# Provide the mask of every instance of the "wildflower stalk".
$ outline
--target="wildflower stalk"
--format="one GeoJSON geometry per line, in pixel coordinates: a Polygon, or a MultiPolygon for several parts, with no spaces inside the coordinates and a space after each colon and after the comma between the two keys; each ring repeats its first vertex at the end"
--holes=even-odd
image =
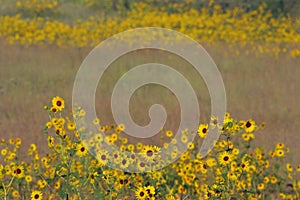
{"type": "Polygon", "coordinates": [[[2,184],[4,192],[4,200],[7,200],[8,192],[9,194],[10,187],[12,184],[15,177],[13,176],[8,185],[7,186],[6,188],[3,182],[2,183],[2,184]]]}

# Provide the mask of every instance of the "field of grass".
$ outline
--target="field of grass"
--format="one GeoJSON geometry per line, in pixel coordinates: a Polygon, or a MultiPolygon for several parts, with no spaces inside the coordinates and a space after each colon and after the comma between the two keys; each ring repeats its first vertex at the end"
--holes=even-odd
{"type": "MultiPolygon", "coordinates": [[[[67,1],[44,1],[50,3],[32,4],[16,11],[17,1],[0,1],[2,7],[0,21],[0,64],[0,138],[10,142],[1,141],[0,174],[0,199],[8,199],[12,197],[22,199],[42,199],[31,195],[43,193],[44,198],[79,199],[93,198],[120,199],[122,195],[129,199],[180,199],[209,198],[207,194],[213,195],[212,199],[279,199],[299,199],[300,180],[289,171],[289,163],[295,166],[293,171],[299,175],[300,165],[299,144],[300,140],[299,127],[300,123],[299,102],[300,53],[299,44],[300,39],[299,18],[273,18],[260,10],[257,18],[240,10],[241,17],[216,12],[210,17],[222,24],[221,19],[228,16],[230,25],[222,27],[210,24],[213,20],[207,22],[208,27],[202,32],[197,31],[197,23],[191,22],[193,18],[209,16],[209,13],[195,14],[195,10],[185,10],[183,15],[178,14],[170,15],[161,10],[153,10],[142,3],[128,16],[127,11],[121,9],[95,22],[87,15],[87,11],[92,11],[92,15],[99,17],[94,5],[84,6],[83,0],[79,3],[67,1]],[[215,150],[216,154],[204,160],[198,159],[193,146],[175,163],[160,171],[152,173],[128,174],[110,169],[104,162],[98,165],[93,157],[78,150],[85,143],[71,137],[73,130],[67,131],[71,139],[58,134],[54,137],[65,150],[59,152],[56,146],[50,144],[51,128],[58,129],[52,120],[54,115],[48,115],[44,108],[54,96],[59,96],[66,100],[62,118],[71,123],[65,116],[71,112],[73,84],[78,70],[81,64],[99,38],[105,38],[129,28],[134,21],[139,26],[155,25],[178,29],[177,23],[182,23],[179,30],[191,36],[199,34],[198,40],[216,63],[224,81],[227,98],[227,110],[233,119],[255,120],[258,125],[265,123],[267,127],[247,132],[242,121],[233,122],[242,129],[226,130],[215,150]],[[221,163],[222,152],[228,152],[231,140],[241,153],[227,157],[233,163],[221,163]],[[264,169],[244,172],[240,174],[232,169],[234,162],[264,169]],[[195,178],[186,177],[181,170],[197,164],[205,162],[205,169],[189,174],[195,178]],[[241,181],[247,176],[253,177],[247,187],[238,185],[236,179],[227,174],[235,173],[241,181]],[[250,144],[240,139],[245,131],[250,134],[255,131],[255,141],[250,144]],[[46,7],[43,13],[41,22],[33,14],[41,5],[46,7]],[[276,153],[282,150],[282,144],[289,148],[283,158],[276,153]],[[22,138],[22,148],[16,142],[11,142],[10,138],[22,138]],[[276,185],[270,185],[268,180],[275,176],[278,180],[276,185]],[[2,149],[18,153],[16,158],[8,158],[11,154],[2,149]],[[286,190],[286,184],[294,184],[292,193],[286,190]],[[31,173],[34,182],[29,182],[23,178],[31,173]],[[45,125],[50,120],[52,124],[45,135],[45,125]],[[107,27],[107,33],[100,31],[94,27],[107,27]],[[209,165],[209,159],[216,159],[217,165],[209,165]],[[130,180],[130,184],[117,184],[121,180],[130,180]],[[34,36],[37,32],[45,35],[39,39],[34,36]],[[270,167],[263,168],[261,163],[270,163],[270,167]],[[221,145],[222,141],[229,145],[227,150],[221,145]],[[165,21],[159,19],[158,14],[164,15],[165,21]],[[143,192],[148,193],[146,198],[139,196],[143,192]],[[51,30],[57,34],[52,41],[51,30]],[[72,14],[71,8],[75,8],[79,11],[72,14]],[[61,27],[65,28],[65,36],[58,35],[63,33],[61,27]],[[77,17],[87,23],[76,22],[77,17]],[[21,18],[15,17],[19,12],[23,14],[21,18]],[[46,180],[45,186],[37,180],[46,180]],[[182,18],[189,19],[187,23],[182,22],[182,18]],[[34,150],[33,143],[37,145],[38,151],[34,150]],[[217,34],[211,34],[210,30],[216,30],[217,34]],[[221,175],[215,175],[218,170],[222,171],[221,175]],[[16,174],[18,166],[22,173],[16,174]],[[61,175],[66,168],[70,170],[61,175]],[[247,21],[247,17],[252,16],[251,20],[247,21]],[[51,176],[51,169],[56,175],[51,176]],[[244,188],[248,193],[238,189],[244,188]],[[4,16],[12,16],[8,20],[4,16]],[[83,32],[86,28],[91,32],[83,32]],[[261,146],[263,150],[254,148],[261,146]],[[55,17],[49,18],[49,13],[55,17]],[[30,26],[23,25],[32,22],[30,26]],[[60,23],[60,28],[54,29],[60,23]],[[111,183],[108,177],[113,177],[111,183]],[[238,27],[240,32],[235,34],[238,27]],[[144,20],[137,20],[140,16],[144,20]],[[207,165],[210,169],[206,173],[207,165]]],[[[110,108],[111,93],[115,83],[125,72],[144,61],[165,62],[191,80],[197,95],[201,111],[200,124],[210,124],[210,97],[203,79],[185,62],[174,57],[170,60],[150,54],[136,51],[114,62],[104,74],[98,85],[95,102],[97,113],[103,125],[115,124],[110,108]]],[[[175,132],[180,120],[180,107],[174,95],[163,87],[148,85],[134,92],[129,109],[135,122],[141,126],[149,123],[148,109],[154,103],[162,104],[166,109],[168,116],[164,129],[175,132]]],[[[151,145],[165,147],[161,137],[166,133],[163,131],[149,140],[129,139],[136,146],[138,141],[147,144],[142,152],[147,148],[156,153],[151,145]]],[[[117,138],[122,141],[120,146],[129,149],[122,139],[122,134],[117,138]]],[[[267,9],[263,6],[259,9],[267,9]]]]}
{"type": "MultiPolygon", "coordinates": [[[[228,111],[238,118],[253,118],[260,122],[266,121],[267,126],[263,135],[258,135],[265,146],[272,145],[278,141],[282,141],[291,147],[294,157],[299,159],[297,152],[299,137],[297,126],[300,118],[298,102],[300,97],[297,95],[300,71],[299,66],[299,58],[290,58],[284,55],[277,60],[270,55],[262,55],[257,57],[253,55],[225,55],[222,51],[227,48],[225,43],[215,47],[207,47],[207,50],[215,61],[224,79],[228,101],[227,103],[228,111]]],[[[24,48],[18,45],[9,45],[1,47],[1,125],[1,132],[5,138],[26,135],[28,144],[32,142],[44,142],[44,136],[40,134],[47,117],[41,110],[49,98],[56,95],[63,96],[70,105],[74,80],[81,63],[92,48],[86,48],[80,51],[76,49],[63,49],[53,46],[24,48]]],[[[199,84],[197,89],[201,91],[200,105],[202,117],[209,113],[209,95],[202,80],[199,84]]],[[[109,93],[103,95],[103,90],[100,86],[102,96],[97,95],[97,105],[111,105],[109,93]]],[[[104,124],[110,124],[112,119],[108,116],[112,113],[101,113],[102,106],[98,108],[99,115],[103,116],[104,124]]],[[[114,79],[107,76],[99,85],[106,84],[113,88],[114,79]]],[[[171,94],[162,99],[167,104],[176,105],[171,94]]],[[[133,98],[138,106],[138,101],[144,101],[145,91],[133,98]]],[[[149,117],[145,115],[140,115],[140,123],[145,123],[149,117]]],[[[178,116],[171,114],[174,121],[178,120],[178,116]]],[[[178,113],[175,108],[172,112],[178,113]]],[[[108,112],[107,108],[102,111],[108,112]]],[[[140,104],[145,106],[144,102],[140,104]]],[[[110,90],[112,88],[104,88],[110,90]]]]}

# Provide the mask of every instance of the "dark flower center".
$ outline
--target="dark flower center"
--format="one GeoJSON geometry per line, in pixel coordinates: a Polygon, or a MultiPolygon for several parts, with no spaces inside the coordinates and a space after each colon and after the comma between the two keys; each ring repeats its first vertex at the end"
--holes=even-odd
{"type": "Polygon", "coordinates": [[[106,160],[106,155],[102,155],[101,158],[102,160],[106,160]]]}
{"type": "Polygon", "coordinates": [[[207,128],[203,128],[202,132],[205,133],[207,133],[207,128]]]}
{"type": "Polygon", "coordinates": [[[248,120],[245,126],[248,128],[252,125],[251,124],[248,120]]]}
{"type": "Polygon", "coordinates": [[[226,155],[223,159],[224,161],[228,161],[229,159],[228,155],[227,157],[226,155]]]}
{"type": "Polygon", "coordinates": [[[151,157],[153,155],[153,151],[152,150],[148,150],[147,152],[147,156],[151,157]]]}
{"type": "Polygon", "coordinates": [[[141,162],[140,165],[141,167],[145,167],[145,163],[143,162],[141,162]]]}
{"type": "Polygon", "coordinates": [[[57,106],[61,106],[62,104],[62,102],[61,101],[57,101],[56,104],[57,106]]]}
{"type": "Polygon", "coordinates": [[[17,168],[16,170],[16,174],[21,174],[22,170],[21,172],[21,169],[17,168]]]}

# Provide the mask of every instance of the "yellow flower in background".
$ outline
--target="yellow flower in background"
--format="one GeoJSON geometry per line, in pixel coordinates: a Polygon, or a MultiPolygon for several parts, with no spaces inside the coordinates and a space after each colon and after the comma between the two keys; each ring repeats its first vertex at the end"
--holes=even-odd
{"type": "Polygon", "coordinates": [[[98,177],[98,173],[97,172],[93,172],[89,174],[89,182],[92,184],[96,183],[95,182],[96,177],[98,177]]]}
{"type": "Polygon", "coordinates": [[[20,196],[19,192],[17,190],[13,190],[15,191],[12,191],[12,196],[15,198],[19,198],[20,196]]]}
{"type": "Polygon", "coordinates": [[[277,157],[283,157],[284,155],[284,151],[281,149],[277,149],[275,153],[277,157]]]}
{"type": "Polygon", "coordinates": [[[193,150],[195,147],[194,143],[193,142],[189,142],[187,145],[187,147],[189,150],[193,150]]]}
{"type": "Polygon", "coordinates": [[[51,112],[53,113],[57,113],[59,110],[56,106],[52,106],[50,109],[51,112]]]}
{"type": "MultiPolygon", "coordinates": [[[[104,166],[108,163],[109,159],[109,155],[107,151],[106,150],[102,150],[98,152],[97,151],[96,157],[100,164],[104,166]]],[[[115,159],[118,159],[118,157],[115,157],[115,159]]]]}
{"type": "Polygon", "coordinates": [[[223,153],[222,151],[218,157],[219,163],[222,165],[228,165],[232,162],[233,158],[232,154],[228,153],[230,152],[225,151],[223,153]]]}
{"type": "Polygon", "coordinates": [[[217,117],[213,116],[211,117],[211,121],[210,125],[213,130],[217,125],[219,128],[219,121],[217,117]]]}
{"type": "Polygon", "coordinates": [[[87,146],[82,143],[81,143],[77,145],[76,150],[77,150],[76,153],[77,156],[82,157],[86,155],[87,155],[88,151],[89,150],[85,147],[87,146]]]}
{"type": "Polygon", "coordinates": [[[283,149],[284,148],[284,144],[282,143],[277,143],[276,148],[277,149],[283,149]]]}
{"type": "MultiPolygon", "coordinates": [[[[130,9],[120,13],[117,12],[113,17],[108,16],[106,20],[99,19],[99,16],[91,16],[84,19],[75,19],[68,23],[61,19],[57,19],[56,14],[64,14],[55,12],[61,9],[60,4],[52,0],[46,3],[46,0],[36,1],[32,1],[26,0],[26,3],[21,3],[25,1],[18,1],[15,6],[15,10],[20,11],[14,16],[0,16],[0,36],[12,44],[20,44],[25,46],[34,45],[56,45],[63,48],[68,47],[92,47],[109,37],[115,34],[129,29],[141,27],[163,27],[182,32],[198,41],[214,44],[220,41],[225,43],[228,47],[228,52],[233,53],[238,56],[244,51],[243,47],[247,45],[250,47],[245,52],[246,55],[251,54],[257,55],[262,54],[270,54],[277,58],[281,54],[286,54],[292,57],[296,57],[300,56],[299,43],[300,38],[298,30],[299,24],[299,20],[285,15],[273,16],[270,10],[267,6],[260,6],[256,9],[248,12],[241,8],[235,8],[229,9],[223,12],[222,6],[210,3],[210,7],[201,6],[201,9],[190,8],[182,3],[175,4],[169,8],[158,6],[157,8],[150,3],[138,2],[133,3],[130,9]],[[34,16],[38,15],[45,17],[28,18],[30,19],[22,18],[24,14],[34,16]],[[232,46],[238,46],[241,47],[237,50],[232,46]],[[177,10],[177,12],[168,12],[171,10],[177,10]]],[[[94,2],[86,1],[82,5],[88,10],[92,4],[100,6],[101,2],[94,2]]],[[[191,0],[187,0],[187,2],[194,2],[191,0]]]]}
{"type": "Polygon", "coordinates": [[[31,194],[31,200],[42,200],[43,196],[41,191],[34,190],[31,194]]]}
{"type": "Polygon", "coordinates": [[[116,130],[115,128],[116,133],[120,133],[124,131],[125,129],[125,125],[123,124],[119,124],[116,128],[116,130]]]}
{"type": "Polygon", "coordinates": [[[136,199],[141,200],[146,200],[148,198],[148,194],[146,193],[148,193],[146,189],[144,187],[140,187],[136,189],[138,190],[135,191],[135,195],[136,199]]]}
{"type": "Polygon", "coordinates": [[[145,188],[146,192],[147,190],[148,198],[152,199],[150,198],[154,198],[155,192],[155,188],[153,186],[149,185],[150,186],[146,186],[145,188]]]}
{"type": "Polygon", "coordinates": [[[48,146],[50,147],[54,147],[54,137],[50,136],[48,136],[48,146]]]}
{"type": "Polygon", "coordinates": [[[59,190],[61,186],[61,182],[59,180],[57,181],[56,181],[54,185],[54,189],[59,190]]]}
{"type": "Polygon", "coordinates": [[[198,134],[200,138],[205,138],[207,135],[209,131],[208,128],[208,124],[200,124],[198,130],[198,134]]]}
{"type": "Polygon", "coordinates": [[[141,152],[141,153],[146,160],[150,162],[152,162],[156,159],[154,158],[157,158],[157,155],[160,150],[160,148],[156,146],[155,146],[148,145],[144,146],[141,152]]]}
{"type": "Polygon", "coordinates": [[[100,119],[99,118],[95,118],[93,121],[93,122],[94,125],[98,125],[100,123],[100,119]]]}
{"type": "Polygon", "coordinates": [[[69,121],[67,125],[68,130],[72,130],[70,131],[75,130],[76,126],[75,123],[69,121]]]}
{"type": "Polygon", "coordinates": [[[252,133],[257,127],[256,122],[251,119],[250,119],[246,121],[243,128],[244,128],[247,133],[252,133]]]}
{"type": "Polygon", "coordinates": [[[265,188],[265,184],[264,183],[260,183],[257,185],[257,189],[260,190],[264,190],[265,188]]]}
{"type": "Polygon", "coordinates": [[[173,136],[173,132],[171,130],[167,130],[169,131],[166,131],[166,136],[168,137],[172,137],[173,136]]]}
{"type": "Polygon", "coordinates": [[[37,183],[38,185],[41,189],[46,187],[47,183],[45,180],[39,179],[37,183]]]}
{"type": "Polygon", "coordinates": [[[244,141],[249,141],[251,138],[249,134],[245,133],[241,135],[243,136],[242,137],[244,141]]]}
{"type": "Polygon", "coordinates": [[[52,106],[57,109],[57,110],[62,111],[62,110],[65,106],[65,105],[64,101],[61,97],[57,96],[53,98],[52,101],[52,106]]]}
{"type": "Polygon", "coordinates": [[[293,170],[293,168],[291,164],[289,163],[287,163],[286,166],[287,171],[292,172],[293,170]]]}
{"type": "Polygon", "coordinates": [[[32,176],[28,175],[25,176],[25,181],[28,183],[32,182],[32,176]]]}
{"type": "Polygon", "coordinates": [[[12,172],[13,176],[14,176],[19,179],[23,178],[25,176],[24,167],[22,166],[15,166],[15,168],[14,166],[12,170],[13,174],[12,172]]]}
{"type": "Polygon", "coordinates": [[[1,151],[1,155],[4,156],[7,154],[8,150],[6,149],[2,149],[1,151]]]}

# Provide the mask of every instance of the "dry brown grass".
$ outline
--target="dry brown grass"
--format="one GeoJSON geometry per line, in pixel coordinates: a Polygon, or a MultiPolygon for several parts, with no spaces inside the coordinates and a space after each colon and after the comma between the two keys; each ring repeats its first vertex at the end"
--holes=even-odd
{"type": "MultiPolygon", "coordinates": [[[[223,54],[227,49],[226,45],[221,44],[213,47],[204,45],[218,66],[226,86],[228,111],[237,119],[244,119],[253,118],[259,123],[265,121],[267,125],[266,129],[257,135],[256,145],[268,148],[280,141],[291,147],[291,156],[292,162],[298,162],[300,157],[298,153],[300,140],[299,127],[300,116],[299,107],[300,98],[299,94],[300,58],[294,59],[282,55],[278,60],[269,55],[262,55],[258,57],[251,55],[247,56],[241,52],[241,56],[223,54]]],[[[71,107],[72,88],[76,73],[81,63],[92,48],[80,49],[73,48],[61,49],[53,46],[35,47],[24,47],[1,44],[0,49],[0,134],[0,138],[21,137],[26,145],[34,142],[42,145],[46,144],[42,129],[44,124],[48,119],[47,114],[42,107],[49,102],[52,97],[58,95],[64,97],[69,111],[71,107]]],[[[168,111],[169,119],[167,127],[174,128],[179,120],[179,108],[175,97],[167,91],[149,86],[142,90],[138,91],[133,99],[131,109],[134,119],[141,124],[146,124],[148,120],[148,106],[157,101],[165,105],[168,111]],[[145,96],[152,91],[157,93],[166,92],[161,95],[153,95],[145,100],[145,96]]],[[[99,87],[105,83],[105,87],[97,92],[96,107],[101,119],[106,123],[112,123],[111,115],[106,109],[110,104],[109,91],[115,80],[108,75],[100,82],[99,87]]],[[[209,97],[204,84],[199,76],[199,82],[194,86],[201,92],[199,96],[202,117],[204,121],[209,113],[209,97]]],[[[183,71],[193,78],[193,73],[185,66],[183,71]]],[[[118,64],[114,67],[131,67],[123,63],[123,65],[118,64]]],[[[107,74],[119,72],[119,69],[113,69],[107,74]]]]}

